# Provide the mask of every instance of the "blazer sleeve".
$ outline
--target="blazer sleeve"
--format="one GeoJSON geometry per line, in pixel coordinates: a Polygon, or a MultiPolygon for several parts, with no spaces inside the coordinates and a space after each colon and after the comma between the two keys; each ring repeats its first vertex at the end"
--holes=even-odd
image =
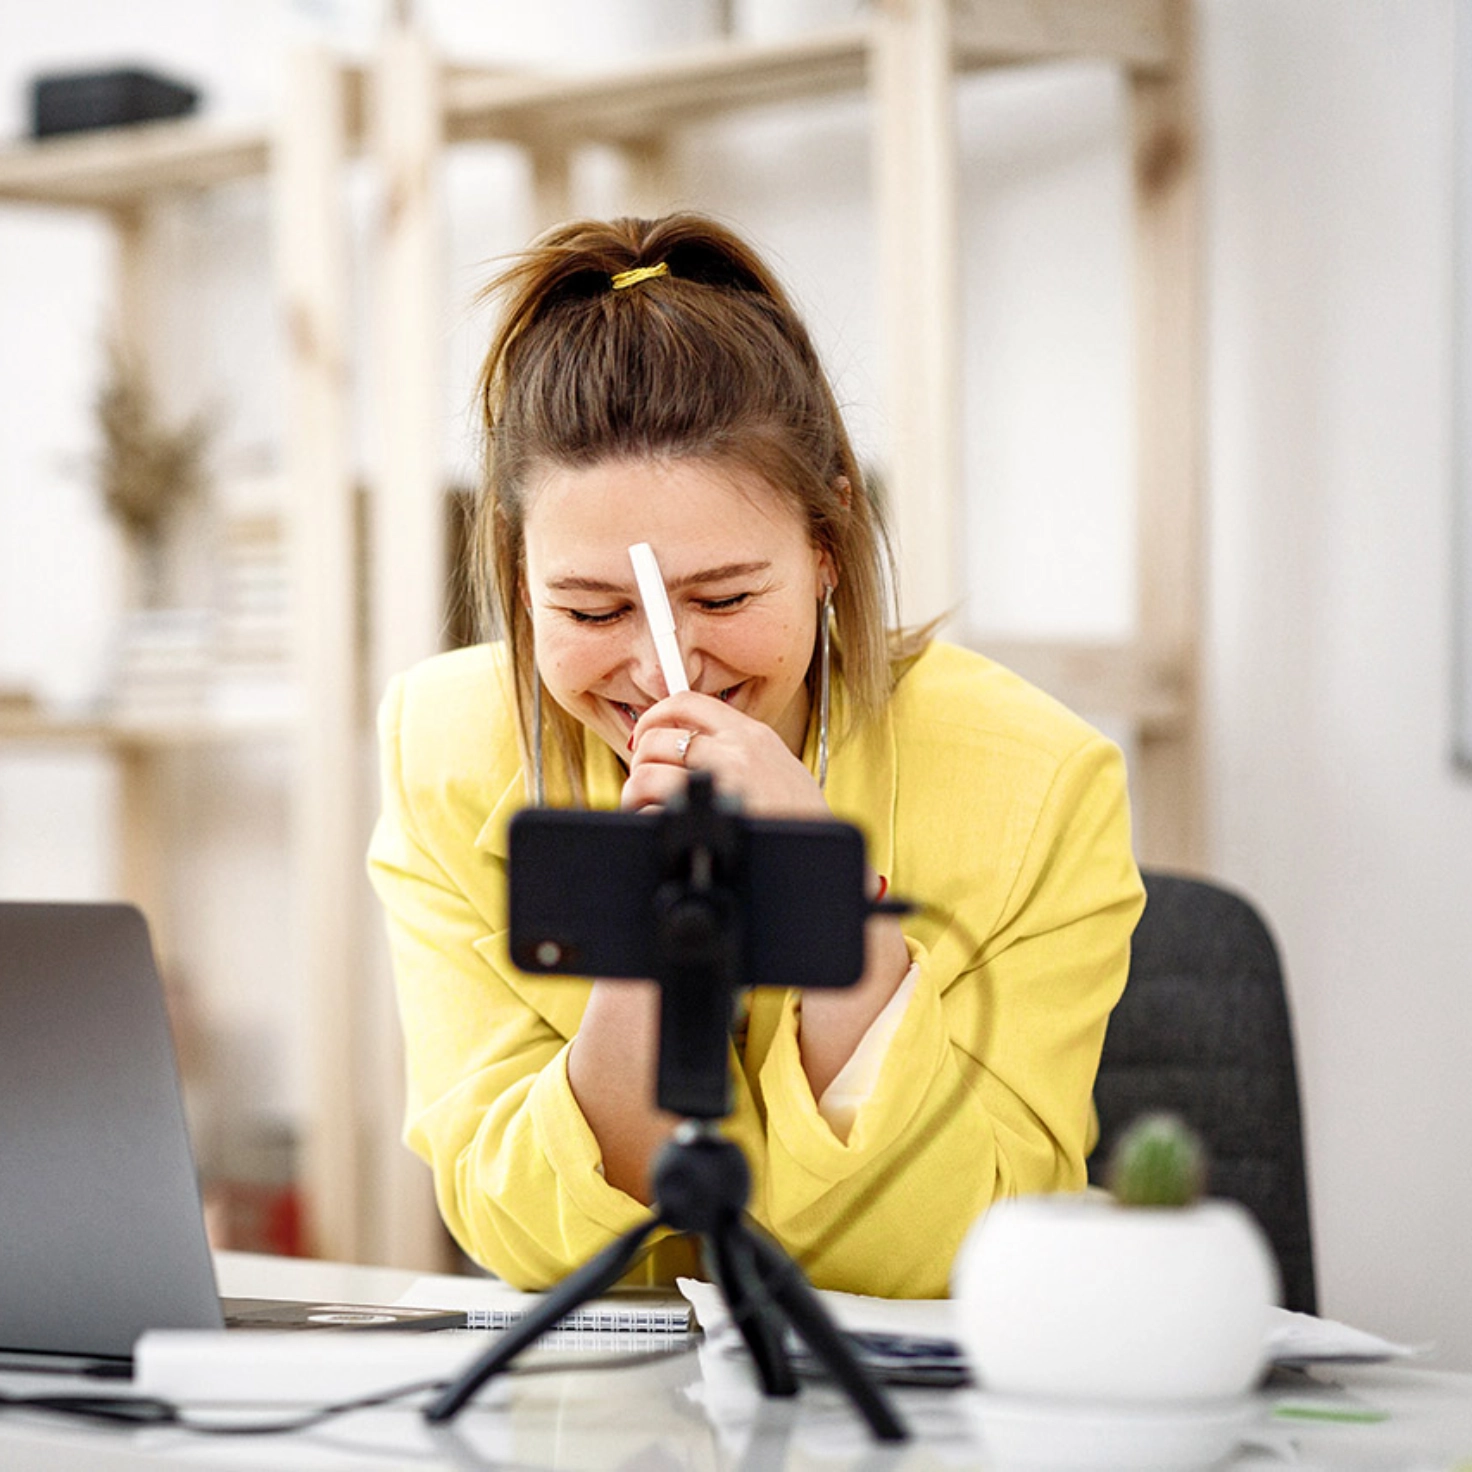
{"type": "Polygon", "coordinates": [[[1125,984],[1131,934],[1144,900],[1132,854],[1124,769],[1118,749],[1092,732],[1057,768],[999,873],[995,851],[1017,822],[982,821],[972,803],[950,791],[947,805],[920,816],[895,858],[900,890],[930,903],[904,927],[919,979],[874,1087],[844,1141],[827,1128],[812,1101],[798,1051],[798,999],[792,998],[761,1068],[768,1127],[761,1209],[767,1222],[820,1286],[890,1296],[945,1296],[952,1260],[970,1224],[994,1199],[1026,1193],[1080,1189],[1086,1184],[1085,1159],[1096,1132],[1092,1095],[1107,1019],[1125,984]]]}
{"type": "MultiPolygon", "coordinates": [[[[476,848],[473,836],[485,810],[466,803],[463,824],[438,758],[407,752],[404,681],[392,684],[380,709],[382,807],[369,850],[369,874],[384,907],[406,1050],[406,1143],[431,1165],[439,1208],[450,1232],[470,1256],[519,1287],[544,1287],[646,1216],[646,1207],[603,1180],[597,1143],[571,1093],[566,1071],[569,1038],[518,992],[504,942],[504,859],[476,848]]],[[[561,983],[575,1013],[578,982],[561,983]]]]}

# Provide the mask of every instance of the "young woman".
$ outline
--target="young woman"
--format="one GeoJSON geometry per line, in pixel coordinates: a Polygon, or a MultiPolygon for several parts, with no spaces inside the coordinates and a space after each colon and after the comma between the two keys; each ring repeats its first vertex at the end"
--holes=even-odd
{"type": "MultiPolygon", "coordinates": [[[[673,1124],[653,1106],[657,992],[651,983],[532,978],[511,965],[505,935],[506,827],[528,801],[632,810],[666,803],[698,768],[753,816],[841,817],[865,832],[874,890],[887,884],[922,908],[867,922],[865,974],[852,990],[751,991],[731,1046],[736,1108],[724,1125],[753,1168],[752,1212],[821,1286],[889,1296],[942,1296],[964,1232],[994,1198],[1083,1187],[1094,1125],[1091,1095],[1107,1018],[1122,989],[1143,892],[1132,857],[1123,763],[1117,749],[1055,702],[977,654],[891,631],[886,616],[887,543],[814,349],[788,298],[752,249],[713,220],[683,214],[656,221],[575,222],[548,233],[491,287],[505,307],[481,375],[488,461],[477,526],[478,567],[494,641],[432,659],[394,681],[382,706],[383,807],[369,866],[388,918],[409,1062],[408,1143],[432,1165],[442,1216],[468,1255],[518,1286],[547,1286],[646,1215],[650,1164],[673,1124]],[[667,692],[627,551],[651,543],[669,590],[689,692],[667,692]]],[[[648,1282],[697,1270],[693,1244],[666,1236],[642,1264],[648,1282]]]]}

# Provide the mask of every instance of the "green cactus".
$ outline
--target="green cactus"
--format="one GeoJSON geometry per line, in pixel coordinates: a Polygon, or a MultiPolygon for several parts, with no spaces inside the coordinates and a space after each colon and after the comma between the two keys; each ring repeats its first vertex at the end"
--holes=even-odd
{"type": "Polygon", "coordinates": [[[1109,1188],[1120,1205],[1135,1207],[1185,1207],[1197,1200],[1204,1188],[1207,1170],[1207,1153],[1201,1140],[1181,1118],[1173,1114],[1157,1113],[1141,1116],[1119,1137],[1110,1155],[1107,1174],[1109,1188]]]}

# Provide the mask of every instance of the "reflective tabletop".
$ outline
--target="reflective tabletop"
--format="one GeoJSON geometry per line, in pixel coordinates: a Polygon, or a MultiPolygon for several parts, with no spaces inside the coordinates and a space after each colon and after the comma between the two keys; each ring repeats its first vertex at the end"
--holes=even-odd
{"type": "MultiPolygon", "coordinates": [[[[1140,1407],[1128,1413],[1088,1406],[1007,1401],[973,1389],[890,1388],[890,1398],[912,1433],[909,1442],[876,1444],[842,1392],[827,1383],[808,1381],[791,1401],[762,1397],[745,1359],[692,1336],[688,1349],[636,1363],[572,1349],[535,1353],[517,1373],[494,1382],[450,1425],[430,1427],[419,1412],[425,1397],[349,1414],[292,1434],[206,1435],[172,1426],[117,1428],[76,1423],[33,1410],[0,1410],[0,1467],[7,1472],[84,1468],[186,1467],[568,1469],[675,1472],[679,1469],[823,1469],[1129,1469],[1245,1468],[1444,1469],[1459,1472],[1472,1468],[1472,1375],[1437,1370],[1431,1365],[1332,1366],[1226,1405],[1140,1407]]],[[[220,1279],[223,1293],[383,1303],[397,1300],[419,1276],[391,1270],[221,1254],[220,1279]]],[[[3,1391],[127,1390],[127,1384],[0,1374],[3,1391]]],[[[199,1420],[284,1419],[302,1407],[188,1406],[199,1420]]]]}

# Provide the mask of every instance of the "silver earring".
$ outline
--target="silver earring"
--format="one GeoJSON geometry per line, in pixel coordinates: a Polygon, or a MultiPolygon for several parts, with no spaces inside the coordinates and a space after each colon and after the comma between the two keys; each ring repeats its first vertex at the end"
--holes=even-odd
{"type": "Polygon", "coordinates": [[[534,665],[533,670],[532,750],[531,796],[534,804],[538,808],[546,806],[546,794],[543,752],[543,720],[542,683],[534,665]]]}
{"type": "Polygon", "coordinates": [[[832,588],[826,586],[820,611],[818,764],[817,779],[820,790],[825,790],[828,764],[830,698],[830,657],[832,602],[832,588]]]}

